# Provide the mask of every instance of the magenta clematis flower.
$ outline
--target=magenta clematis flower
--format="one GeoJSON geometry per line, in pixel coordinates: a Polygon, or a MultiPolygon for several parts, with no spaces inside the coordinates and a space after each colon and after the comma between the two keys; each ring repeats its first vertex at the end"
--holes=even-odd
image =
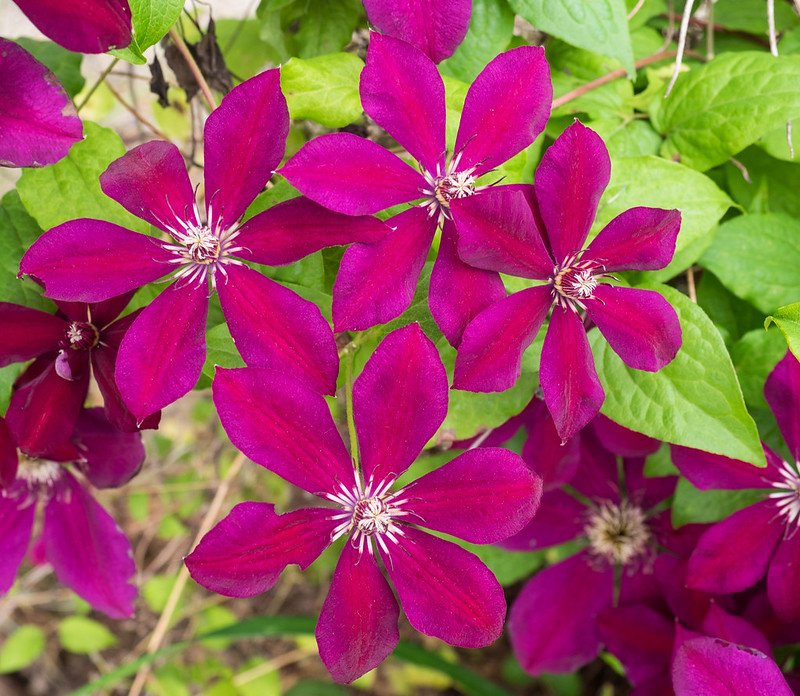
{"type": "Polygon", "coordinates": [[[436,64],[449,57],[463,40],[469,28],[472,6],[471,0],[451,0],[444,5],[433,0],[364,0],[364,5],[370,23],[383,33],[412,44],[426,55],[436,64]]]}
{"type": "Polygon", "coordinates": [[[393,231],[377,244],[352,246],[344,255],[333,291],[333,317],[335,330],[359,330],[390,321],[409,306],[438,225],[442,224],[442,238],[431,278],[429,303],[434,319],[450,342],[457,345],[467,321],[490,303],[506,294],[498,273],[473,268],[461,262],[454,247],[459,218],[450,205],[452,200],[479,195],[486,187],[476,181],[529,145],[543,129],[553,100],[549,72],[542,48],[522,47],[500,54],[481,72],[467,93],[452,160],[446,162],[444,85],[433,61],[416,48],[398,39],[373,33],[360,83],[361,98],[365,111],[419,162],[421,173],[376,143],[347,133],[325,134],[309,142],[279,170],[301,192],[330,209],[351,215],[374,213],[394,205],[423,199],[421,203],[389,219],[393,231]]]}
{"type": "Polygon", "coordinates": [[[601,196],[610,178],[610,160],[605,145],[597,134],[575,121],[546,152],[536,172],[534,187],[497,187],[483,195],[452,201],[451,208],[459,221],[458,252],[463,261],[476,267],[546,282],[503,298],[488,306],[467,326],[456,359],[453,387],[473,391],[500,391],[510,388],[520,374],[522,353],[532,342],[552,305],[553,309],[541,357],[540,379],[544,397],[563,442],[567,440],[598,413],[605,395],[596,373],[581,315],[584,311],[627,365],[636,369],[658,371],[672,360],[681,346],[681,330],[675,309],[655,291],[609,285],[598,281],[613,271],[661,269],[671,261],[680,224],[680,211],[638,207],[618,215],[583,249],[601,196]]]}
{"type": "Polygon", "coordinates": [[[796,560],[800,555],[800,472],[800,362],[789,351],[767,379],[764,392],[795,462],[790,465],[764,444],[767,467],[761,470],[749,464],[693,449],[672,446],[673,462],[685,477],[699,489],[766,489],[765,499],[742,509],[712,526],[701,538],[689,562],[687,583],[690,587],[720,593],[738,592],[754,585],[766,575],[768,598],[779,618],[786,623],[800,619],[800,569],[796,560]]]}
{"type": "Polygon", "coordinates": [[[541,482],[515,453],[501,449],[476,449],[462,454],[443,466],[394,492],[394,482],[412,463],[446,417],[448,379],[435,348],[416,323],[390,333],[373,354],[353,386],[353,408],[362,472],[355,470],[323,398],[289,376],[257,368],[218,369],[214,384],[214,402],[230,440],[254,461],[326,501],[329,507],[306,508],[279,515],[271,504],[250,502],[237,505],[185,560],[192,577],[204,587],[227,596],[249,597],[270,589],[290,562],[305,568],[336,539],[348,536],[315,631],[321,658],[336,681],[350,682],[378,665],[397,646],[398,605],[376,561],[380,557],[409,620],[417,630],[462,647],[480,647],[492,643],[501,633],[506,608],[503,592],[493,575],[475,556],[455,544],[419,530],[423,527],[477,543],[493,543],[519,531],[535,513],[541,493],[541,482]]]}
{"type": "Polygon", "coordinates": [[[85,409],[80,415],[70,443],[40,459],[31,459],[22,453],[18,456],[4,421],[0,418],[0,595],[9,590],[30,544],[33,529],[37,500],[44,506],[44,522],[38,544],[43,548],[44,558],[52,565],[58,579],[97,609],[114,618],[132,616],[136,589],[127,582],[135,571],[130,544],[109,514],[93,499],[86,482],[99,488],[117,487],[128,481],[138,470],[146,455],[139,433],[121,433],[105,418],[102,409],[85,409]]]}
{"type": "Polygon", "coordinates": [[[373,218],[357,218],[336,214],[303,197],[286,201],[239,224],[245,209],[265,185],[283,155],[289,124],[286,102],[280,90],[279,70],[270,70],[235,87],[208,118],[205,127],[206,223],[201,221],[181,154],[173,144],[155,141],[141,145],[112,163],[100,179],[104,192],[131,212],[173,237],[168,243],[106,222],[84,219],[67,222],[48,231],[27,251],[21,262],[21,272],[33,275],[45,285],[45,295],[61,300],[97,302],[142,286],[175,270],[171,284],[136,318],[120,346],[115,377],[124,400],[139,422],[189,391],[198,380],[205,358],[205,331],[209,291],[216,288],[231,333],[246,364],[290,370],[324,393],[334,393],[339,361],[332,331],[316,306],[246,265],[245,261],[274,265],[289,264],[326,246],[357,241],[374,242],[388,231],[384,224],[373,218]]]}
{"type": "Polygon", "coordinates": [[[131,11],[127,0],[13,0],[35,26],[50,39],[69,50],[82,53],[103,53],[114,48],[124,48],[130,44],[132,27],[131,20],[131,11]]]}
{"type": "MultiPolygon", "coordinates": [[[[116,318],[132,298],[133,292],[94,304],[58,302],[59,311],[54,315],[31,308],[0,302],[0,322],[4,327],[0,340],[0,366],[36,358],[17,380],[6,417],[6,422],[14,440],[21,449],[32,456],[42,456],[57,449],[70,438],[86,397],[92,371],[104,398],[106,416],[120,431],[131,432],[138,430],[136,420],[123,403],[114,379],[114,372],[119,345],[140,310],[120,318],[116,318]]],[[[156,428],[161,414],[156,413],[143,420],[141,428],[156,428]]]]}
{"type": "Polygon", "coordinates": [[[81,140],[83,136],[83,127],[70,98],[53,73],[21,47],[13,42],[0,37],[0,166],[13,167],[39,167],[57,162],[65,156],[73,143],[81,140]]]}

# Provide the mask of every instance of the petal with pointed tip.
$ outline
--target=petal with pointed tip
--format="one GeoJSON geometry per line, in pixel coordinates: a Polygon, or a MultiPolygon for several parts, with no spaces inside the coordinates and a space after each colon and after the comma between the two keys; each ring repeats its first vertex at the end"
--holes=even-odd
{"type": "Polygon", "coordinates": [[[330,543],[331,534],[337,523],[331,519],[331,510],[319,508],[307,508],[281,515],[276,514],[272,504],[245,502],[235,506],[228,515],[206,534],[194,550],[184,560],[189,573],[197,583],[214,592],[231,597],[251,597],[270,590],[288,564],[297,564],[303,569],[309,566],[330,543]]]}
{"type": "Polygon", "coordinates": [[[57,348],[60,340],[64,338],[68,323],[61,318],[38,310],[10,303],[0,302],[0,324],[3,328],[0,334],[0,368],[13,363],[26,361],[57,348]]]}
{"type": "Polygon", "coordinates": [[[465,36],[469,27],[471,14],[471,2],[467,0],[449,0],[445,6],[435,0],[403,0],[399,3],[395,0],[365,0],[364,4],[370,23],[383,33],[409,43],[415,46],[437,64],[452,55],[465,36]]]}
{"type": "Polygon", "coordinates": [[[332,210],[350,215],[372,214],[391,206],[423,198],[422,191],[428,187],[426,180],[410,166],[375,142],[347,133],[334,133],[318,136],[306,144],[278,171],[294,186],[311,199],[332,210]]]}
{"type": "Polygon", "coordinates": [[[195,208],[194,194],[182,155],[174,144],[162,141],[151,141],[133,149],[111,163],[99,178],[103,192],[133,214],[160,229],[169,232],[173,229],[183,232],[179,220],[194,225],[198,224],[195,208]]]}
{"type": "Polygon", "coordinates": [[[429,293],[429,305],[432,316],[450,344],[457,347],[460,343],[466,326],[482,311],[495,302],[506,297],[505,287],[498,273],[473,267],[463,262],[459,257],[456,246],[456,233],[451,221],[445,220],[443,226],[438,252],[431,274],[429,293]]]}
{"type": "Polygon", "coordinates": [[[220,302],[233,339],[246,364],[253,367],[263,367],[292,374],[319,392],[331,395],[335,393],[339,364],[338,354],[333,332],[317,306],[253,269],[230,265],[227,270],[227,278],[218,287],[220,302]]]}
{"type": "Polygon", "coordinates": [[[418,479],[404,489],[402,497],[411,501],[403,508],[413,512],[412,520],[424,527],[449,534],[473,543],[484,544],[498,542],[517,533],[532,519],[538,508],[542,495],[542,479],[531,471],[517,454],[501,448],[482,448],[465,452],[441,467],[418,479]]]}
{"type": "Polygon", "coordinates": [[[523,290],[496,302],[480,313],[466,328],[456,356],[453,388],[479,392],[502,391],[511,387],[521,373],[522,354],[533,341],[543,322],[552,303],[549,286],[540,286],[523,290]]]}
{"type": "Polygon", "coordinates": [[[767,654],[771,654],[772,650],[769,642],[763,633],[742,617],[730,614],[724,610],[715,603],[711,603],[708,611],[702,623],[702,630],[710,636],[721,638],[728,641],[756,649],[767,654]]]}
{"type": "Polygon", "coordinates": [[[465,101],[455,146],[455,153],[462,152],[459,169],[477,166],[476,174],[481,175],[497,167],[530,145],[543,130],[550,114],[552,91],[550,72],[543,47],[523,46],[501,53],[486,66],[469,88],[465,101]]]}
{"type": "Polygon", "coordinates": [[[80,412],[72,438],[81,453],[84,461],[81,470],[92,485],[98,488],[112,488],[124,485],[138,472],[145,459],[145,450],[139,432],[126,433],[119,430],[107,419],[102,408],[85,408],[80,412]]]}
{"type": "Polygon", "coordinates": [[[578,438],[573,438],[563,444],[555,428],[555,424],[542,398],[535,397],[526,419],[528,435],[522,448],[522,457],[531,468],[542,477],[544,490],[548,491],[558,488],[571,481],[577,471],[581,455],[581,443],[578,438]]]}
{"type": "Polygon", "coordinates": [[[365,480],[383,481],[389,475],[400,476],[416,458],[444,420],[447,411],[448,393],[447,375],[436,348],[416,323],[389,333],[371,356],[353,386],[353,411],[365,480]]]}
{"type": "Polygon", "coordinates": [[[15,498],[0,495],[0,595],[5,594],[14,583],[18,569],[24,558],[30,542],[35,516],[36,506],[15,498]]]}
{"type": "Polygon", "coordinates": [[[788,350],[786,355],[775,367],[767,379],[764,391],[765,396],[775,416],[782,434],[795,460],[800,462],[800,361],[788,350]]]}
{"type": "Polygon", "coordinates": [[[757,489],[768,488],[772,482],[781,481],[778,471],[780,459],[765,447],[765,452],[769,466],[765,468],[758,468],[748,463],[695,449],[675,445],[671,445],[671,458],[677,469],[699,490],[716,490],[757,489]]]}
{"type": "Polygon", "coordinates": [[[506,604],[502,589],[492,573],[475,555],[452,543],[409,527],[405,527],[396,544],[389,545],[389,555],[381,550],[381,554],[404,611],[412,626],[421,633],[439,638],[454,646],[475,648],[488,646],[500,636],[506,612],[506,604]]]}
{"type": "Polygon", "coordinates": [[[350,490],[355,484],[351,460],[336,427],[325,399],[289,374],[256,368],[217,369],[213,385],[213,398],[222,424],[232,443],[252,460],[309,492],[321,494],[338,490],[340,482],[350,490]]]}
{"type": "Polygon", "coordinates": [[[115,378],[124,401],[138,422],[175,401],[193,388],[199,378],[206,355],[205,332],[208,301],[204,287],[195,287],[178,282],[170,285],[145,308],[132,324],[121,343],[117,357],[115,378]]]}
{"type": "Polygon", "coordinates": [[[168,264],[174,257],[158,240],[103,221],[88,219],[79,219],[66,222],[46,232],[30,247],[21,259],[20,274],[32,275],[45,285],[45,296],[64,300],[86,302],[99,302],[141,287],[169,273],[172,268],[168,264]]]}
{"type": "Polygon", "coordinates": [[[418,279],[434,237],[436,225],[423,208],[413,207],[387,220],[392,229],[382,240],[374,244],[354,244],[345,251],[333,289],[332,313],[335,331],[367,329],[377,324],[386,323],[399,316],[410,304],[414,296],[418,279]]]}
{"type": "Polygon", "coordinates": [[[241,228],[236,244],[244,248],[236,256],[262,264],[277,266],[293,263],[325,247],[350,244],[355,242],[373,244],[383,239],[390,230],[386,224],[372,216],[350,216],[331,211],[305,197],[298,197],[280,203],[248,220],[241,228]]]}
{"type": "Polygon", "coordinates": [[[21,47],[11,41],[0,38],[0,166],[13,167],[39,167],[54,163],[66,156],[72,144],[83,139],[83,126],[68,95],[54,74],[21,47]]]}
{"type": "Polygon", "coordinates": [[[334,680],[341,683],[350,683],[378,665],[393,651],[399,640],[398,622],[399,608],[390,587],[384,578],[371,554],[359,554],[351,543],[346,543],[336,567],[328,594],[321,610],[315,633],[321,658],[334,680]]]}
{"type": "Polygon", "coordinates": [[[599,200],[610,179],[610,159],[604,143],[595,132],[576,121],[566,129],[546,151],[536,171],[534,184],[541,214],[555,259],[560,263],[570,254],[582,248],[595,217],[599,200]]]}
{"type": "Polygon", "coordinates": [[[46,502],[42,536],[46,555],[60,581],[72,589],[93,607],[113,618],[127,618],[133,615],[133,602],[137,594],[136,588],[128,582],[135,570],[130,543],[113,519],[69,473],[65,472],[58,485],[63,487],[61,493],[53,496],[46,502]]]}
{"type": "Polygon", "coordinates": [[[656,372],[672,361],[682,345],[682,333],[677,314],[668,301],[655,291],[599,284],[594,290],[593,297],[584,300],[589,315],[613,349],[630,368],[656,372]]]}

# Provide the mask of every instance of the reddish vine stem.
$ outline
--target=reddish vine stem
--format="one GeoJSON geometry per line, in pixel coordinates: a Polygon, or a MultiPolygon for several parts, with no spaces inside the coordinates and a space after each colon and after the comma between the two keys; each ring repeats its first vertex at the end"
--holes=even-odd
{"type": "Polygon", "coordinates": [[[173,28],[168,31],[170,37],[186,61],[202,92],[205,99],[208,104],[211,111],[215,110],[217,106],[215,99],[211,90],[194,58],[185,43],[176,30],[173,28]]]}

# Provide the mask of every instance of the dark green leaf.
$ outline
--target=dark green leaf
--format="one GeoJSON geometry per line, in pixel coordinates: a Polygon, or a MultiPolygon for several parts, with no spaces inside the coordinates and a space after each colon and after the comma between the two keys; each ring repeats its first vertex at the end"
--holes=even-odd
{"type": "Polygon", "coordinates": [[[763,314],[749,303],[735,296],[708,270],[704,269],[699,283],[697,287],[697,300],[699,305],[716,325],[726,342],[732,344],[750,330],[763,327],[763,314]]]}
{"type": "MultiPolygon", "coordinates": [[[[714,9],[714,23],[725,28],[742,31],[761,36],[766,36],[768,31],[768,24],[766,6],[763,0],[736,0],[735,2],[725,1],[716,3],[714,9]]],[[[774,2],[775,29],[779,32],[798,26],[798,17],[787,2],[774,2]]]]}
{"type": "Polygon", "coordinates": [[[363,12],[363,8],[360,0],[308,0],[295,38],[298,48],[298,54],[302,59],[341,51],[349,42],[363,12]]]}
{"type": "Polygon", "coordinates": [[[731,163],[726,164],[726,170],[728,189],[735,200],[751,213],[782,213],[795,217],[800,217],[800,162],[792,162],[776,159],[757,147],[750,147],[738,155],[737,160],[747,171],[750,181],[746,181],[740,168],[731,163]]]}
{"type": "Polygon", "coordinates": [[[687,480],[682,478],[678,483],[675,494],[672,509],[672,523],[676,527],[691,523],[707,523],[719,521],[739,510],[764,499],[764,491],[758,490],[709,490],[701,491],[696,488],[687,480]]]}

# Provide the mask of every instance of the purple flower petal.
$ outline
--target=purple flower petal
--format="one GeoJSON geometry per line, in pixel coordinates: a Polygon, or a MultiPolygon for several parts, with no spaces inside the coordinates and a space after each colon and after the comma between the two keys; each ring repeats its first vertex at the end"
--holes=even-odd
{"type": "Polygon", "coordinates": [[[465,452],[441,467],[420,478],[405,488],[403,498],[410,501],[404,508],[413,512],[411,520],[424,527],[449,534],[473,543],[484,544],[497,542],[517,533],[534,517],[542,495],[542,480],[528,468],[517,454],[501,448],[482,448],[465,452]]]}
{"type": "Polygon", "coordinates": [[[6,488],[12,484],[16,479],[18,464],[18,457],[16,447],[12,439],[4,419],[0,416],[0,498],[2,498],[2,489],[6,488]]]}
{"type": "Polygon", "coordinates": [[[711,604],[715,600],[713,596],[703,591],[686,588],[686,573],[688,565],[688,558],[679,558],[666,554],[660,554],[656,559],[654,568],[656,580],[669,609],[677,619],[687,625],[700,626],[711,604]]]}
{"type": "Polygon", "coordinates": [[[480,175],[490,171],[530,145],[543,130],[549,116],[553,96],[549,68],[543,47],[523,46],[501,53],[486,66],[470,87],[466,97],[455,146],[455,153],[462,152],[460,168],[477,167],[476,173],[480,175]]]}
{"type": "Polygon", "coordinates": [[[602,414],[598,414],[592,423],[595,434],[604,447],[615,454],[625,457],[644,457],[658,450],[661,443],[655,439],[629,429],[616,423],[602,414]]]}
{"type": "Polygon", "coordinates": [[[339,365],[337,349],[333,333],[317,306],[254,270],[235,266],[228,266],[226,280],[218,285],[221,306],[232,336],[246,364],[253,367],[263,367],[285,372],[305,381],[314,389],[326,394],[334,394],[339,365]]]}
{"type": "Polygon", "coordinates": [[[381,241],[391,229],[386,224],[376,218],[368,216],[349,216],[331,211],[303,196],[283,202],[253,217],[241,227],[236,246],[245,247],[245,251],[237,255],[257,263],[275,266],[293,263],[312,253],[329,246],[350,244],[354,242],[371,244],[381,241]]]}
{"type": "Polygon", "coordinates": [[[14,0],[15,3],[36,26],[45,35],[68,50],[81,53],[103,53],[113,48],[123,48],[131,43],[131,13],[127,0],[82,0],[66,2],[55,0],[14,0]]]}
{"type": "Polygon", "coordinates": [[[465,36],[469,27],[471,15],[471,2],[467,0],[451,0],[445,5],[432,0],[365,0],[364,4],[370,23],[383,33],[403,40],[415,46],[437,64],[452,55],[465,36]]]}
{"type": "Polygon", "coordinates": [[[571,481],[577,471],[581,455],[581,444],[579,438],[573,438],[563,444],[555,428],[554,422],[542,398],[535,397],[529,409],[526,424],[528,435],[522,448],[522,457],[533,470],[542,477],[544,491],[554,490],[571,481]]]}
{"type": "Polygon", "coordinates": [[[673,684],[676,696],[792,696],[792,692],[776,663],[763,652],[710,637],[690,639],[676,650],[672,667],[673,684]]]}
{"type": "Polygon", "coordinates": [[[596,373],[593,358],[582,322],[572,311],[554,307],[545,339],[541,358],[540,381],[546,403],[562,441],[566,441],[587,424],[599,411],[605,395],[596,373]]]}
{"type": "Polygon", "coordinates": [[[775,519],[776,509],[772,500],[765,500],[735,512],[729,517],[715,524],[701,537],[695,550],[690,559],[687,575],[687,585],[692,588],[721,593],[738,592],[752,586],[764,576],[770,561],[783,534],[784,525],[775,519]]]}
{"type": "Polygon", "coordinates": [[[42,536],[47,559],[52,565],[59,581],[68,586],[95,608],[113,618],[127,618],[133,615],[133,603],[138,591],[127,580],[136,573],[130,543],[111,517],[69,473],[64,472],[60,484],[63,488],[46,503],[42,536]]]}
{"type": "Polygon", "coordinates": [[[544,285],[523,290],[496,302],[480,313],[466,328],[456,356],[453,388],[479,392],[500,391],[510,388],[521,373],[522,354],[533,341],[546,316],[552,301],[549,288],[544,285]]]}
{"type": "Polygon", "coordinates": [[[673,360],[682,344],[682,333],[677,314],[672,306],[659,293],[649,290],[612,286],[601,284],[594,289],[593,297],[584,300],[589,315],[613,349],[630,368],[656,372],[673,360]]]}
{"type": "Polygon", "coordinates": [[[184,560],[192,578],[206,589],[230,597],[250,597],[267,591],[273,586],[284,569],[290,564],[296,563],[303,569],[309,566],[330,543],[331,533],[338,522],[331,519],[331,510],[319,508],[307,508],[281,515],[276,514],[272,504],[245,502],[235,506],[228,515],[206,534],[194,550],[184,560]]]}
{"type": "Polygon", "coordinates": [[[730,614],[722,609],[715,603],[711,603],[708,611],[702,623],[702,630],[710,636],[715,637],[752,648],[771,655],[772,649],[764,634],[743,618],[730,614]]]}
{"type": "Polygon", "coordinates": [[[452,346],[459,345],[466,327],[479,313],[495,302],[506,297],[505,287],[498,273],[484,270],[465,264],[459,257],[456,247],[456,233],[451,221],[444,220],[439,249],[431,274],[429,293],[429,305],[431,313],[440,329],[452,346]]]}
{"type": "Polygon", "coordinates": [[[435,65],[424,53],[405,41],[372,32],[365,65],[360,77],[360,94],[364,110],[417,160],[428,172],[435,173],[443,171],[445,150],[445,95],[444,84],[435,65]]]}
{"type": "Polygon", "coordinates": [[[0,166],[15,167],[38,167],[54,163],[66,156],[72,144],[83,139],[83,126],[69,97],[54,74],[14,42],[0,38],[0,166]]]}
{"type": "MultiPolygon", "coordinates": [[[[775,554],[770,563],[767,578],[767,591],[770,602],[780,620],[787,624],[796,621],[800,618],[800,561],[800,536],[796,527],[787,531],[786,537],[779,542],[775,554]]],[[[745,644],[762,649],[759,645],[745,644]]],[[[726,636],[721,636],[732,640],[734,639],[726,636]]]]}
{"type": "Polygon", "coordinates": [[[568,493],[560,490],[551,490],[543,495],[536,515],[525,528],[515,535],[502,541],[499,546],[509,550],[520,551],[529,551],[558,545],[576,538],[581,535],[585,527],[587,510],[586,506],[568,493]]]}
{"type": "Polygon", "coordinates": [[[141,287],[169,273],[171,268],[168,264],[174,257],[162,247],[160,242],[152,238],[103,221],[87,219],[80,219],[66,222],[46,232],[30,247],[21,260],[20,273],[34,276],[45,285],[47,297],[80,302],[99,302],[141,287]]]}
{"type": "Polygon", "coordinates": [[[65,320],[42,311],[10,303],[0,302],[0,324],[3,328],[0,334],[0,367],[19,362],[24,362],[57,348],[60,340],[64,338],[68,324],[65,320]]]}
{"type": "Polygon", "coordinates": [[[416,323],[389,333],[371,356],[353,386],[353,410],[364,478],[380,482],[390,475],[399,477],[415,459],[441,424],[447,413],[448,391],[447,375],[436,348],[416,323]]]}
{"type": "Polygon", "coordinates": [[[413,207],[389,219],[388,223],[392,228],[381,241],[371,245],[354,244],[345,251],[333,289],[332,314],[336,331],[367,329],[377,324],[386,323],[399,316],[410,304],[414,296],[420,272],[424,266],[436,229],[435,221],[429,219],[425,208],[413,207]]]}
{"type": "Polygon", "coordinates": [[[458,231],[458,253],[462,260],[471,265],[524,278],[547,279],[553,274],[554,263],[547,252],[541,237],[530,205],[524,193],[516,188],[502,185],[468,198],[452,200],[451,206],[458,231]]]}
{"type": "Polygon", "coordinates": [[[289,130],[289,116],[286,101],[281,91],[279,69],[273,69],[262,73],[238,85],[225,96],[219,106],[207,118],[204,130],[205,142],[205,192],[209,223],[212,228],[218,221],[224,219],[224,225],[230,227],[241,217],[247,207],[264,187],[284,155],[286,138],[289,130]]]}
{"type": "Polygon", "coordinates": [[[564,131],[546,151],[536,171],[535,180],[536,197],[554,256],[559,262],[583,246],[594,219],[600,198],[610,179],[610,159],[604,143],[595,132],[576,121],[564,131]]]}
{"type": "Polygon", "coordinates": [[[356,485],[351,460],[333,421],[328,405],[323,397],[287,374],[259,368],[217,369],[213,385],[213,397],[221,422],[233,444],[251,459],[301,488],[319,494],[338,490],[340,482],[350,490],[356,485]]]}
{"type": "Polygon", "coordinates": [[[14,583],[18,569],[24,558],[28,548],[32,532],[36,509],[35,505],[27,504],[25,500],[20,500],[0,494],[0,595],[6,594],[14,583]]]}
{"type": "Polygon", "coordinates": [[[748,463],[695,449],[675,445],[671,445],[671,457],[673,462],[683,475],[699,490],[711,490],[720,489],[727,490],[768,488],[772,482],[781,480],[779,472],[780,459],[765,446],[765,452],[768,464],[768,468],[758,468],[748,463]]]}
{"type": "Polygon", "coordinates": [[[205,334],[208,299],[204,288],[179,283],[170,285],[145,308],[130,327],[119,348],[115,375],[117,384],[124,401],[139,423],[151,414],[172,403],[192,389],[200,376],[206,353],[205,334]]]}
{"type": "Polygon", "coordinates": [[[121,432],[107,419],[102,408],[87,408],[81,410],[75,428],[73,439],[84,460],[81,470],[92,485],[98,488],[112,488],[124,485],[138,472],[145,459],[145,449],[138,432],[131,433],[121,432]]]}
{"type": "Polygon", "coordinates": [[[336,567],[327,597],[321,610],[315,633],[321,659],[335,681],[348,684],[377,666],[395,649],[399,639],[398,623],[399,608],[389,585],[383,576],[371,554],[359,554],[352,543],[346,542],[336,567]]]}
{"type": "Polygon", "coordinates": [[[663,268],[668,265],[674,255],[676,240],[681,224],[681,214],[679,210],[664,210],[656,208],[636,207],[623,212],[611,221],[588,246],[585,256],[602,262],[605,270],[611,272],[631,270],[655,270],[663,268]]]}
{"type": "Polygon", "coordinates": [[[171,228],[184,231],[177,221],[184,221],[198,226],[193,188],[188,176],[183,156],[174,144],[162,141],[151,141],[133,149],[111,163],[99,178],[103,192],[133,214],[160,229],[169,232],[171,228]]]}
{"type": "Polygon", "coordinates": [[[788,350],[786,355],[775,367],[767,379],[764,391],[765,396],[775,416],[782,434],[790,450],[795,461],[800,461],[800,407],[798,396],[800,392],[800,361],[788,350]]]}
{"type": "Polygon", "coordinates": [[[12,395],[6,417],[6,424],[17,447],[29,456],[38,457],[48,455],[68,441],[72,433],[80,410],[86,398],[89,384],[89,371],[85,369],[81,378],[75,381],[68,381],[57,374],[54,361],[42,358],[22,376],[33,375],[35,369],[35,377],[23,383],[12,395]]]}
{"type": "Polygon", "coordinates": [[[587,554],[581,553],[540,571],[523,588],[510,611],[508,628],[514,653],[525,671],[534,675],[544,672],[571,672],[590,661],[598,654],[601,644],[594,617],[612,603],[614,574],[612,569],[594,570],[587,554]]]}
{"type": "Polygon", "coordinates": [[[396,544],[389,546],[389,554],[381,554],[406,616],[413,627],[423,634],[437,637],[454,646],[475,648],[488,646],[500,636],[506,612],[506,604],[502,589],[493,575],[478,558],[457,545],[409,527],[405,527],[396,544]]]}
{"type": "Polygon", "coordinates": [[[423,176],[393,154],[374,142],[348,133],[334,133],[316,137],[306,144],[278,171],[294,186],[311,199],[332,210],[350,215],[372,214],[391,206],[422,198],[427,184],[423,176]]]}

